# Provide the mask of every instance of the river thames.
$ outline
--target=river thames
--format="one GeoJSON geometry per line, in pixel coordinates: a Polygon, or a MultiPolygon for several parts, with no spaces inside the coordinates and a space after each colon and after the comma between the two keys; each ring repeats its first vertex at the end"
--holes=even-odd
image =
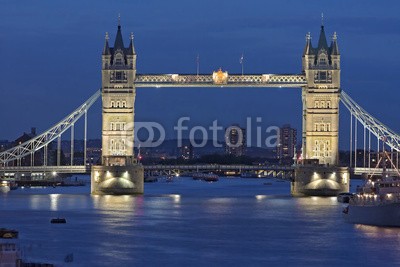
{"type": "Polygon", "coordinates": [[[367,266],[400,266],[400,229],[345,224],[341,216],[342,204],[332,197],[291,198],[289,183],[271,179],[220,178],[219,182],[211,183],[184,178],[174,178],[174,182],[163,181],[145,184],[145,194],[139,197],[127,196],[90,196],[90,187],[22,188],[0,195],[0,227],[13,228],[20,232],[18,242],[26,260],[34,262],[48,262],[63,266],[205,266],[334,266],[362,265],[367,266]],[[65,217],[68,224],[50,225],[50,218],[65,217]],[[65,255],[73,253],[74,262],[64,263],[65,255]]]}

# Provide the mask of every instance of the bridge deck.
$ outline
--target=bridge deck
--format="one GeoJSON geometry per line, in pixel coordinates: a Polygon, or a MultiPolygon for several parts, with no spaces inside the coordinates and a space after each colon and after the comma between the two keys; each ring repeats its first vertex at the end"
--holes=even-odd
{"type": "MultiPolygon", "coordinates": [[[[293,167],[276,166],[254,165],[229,165],[207,164],[200,165],[150,165],[144,166],[145,171],[161,171],[165,170],[182,171],[252,171],[250,170],[257,171],[292,171],[293,167]]],[[[45,172],[69,173],[71,174],[87,174],[91,172],[91,166],[85,166],[26,166],[4,167],[0,168],[0,173],[23,172],[30,173],[45,172]]]]}
{"type": "Polygon", "coordinates": [[[194,75],[166,74],[140,74],[136,75],[135,86],[138,87],[210,87],[290,87],[292,88],[305,86],[307,83],[305,75],[297,74],[280,75],[270,74],[250,74],[242,75],[238,74],[228,75],[226,72],[226,76],[219,78],[214,75],[194,75]]]}

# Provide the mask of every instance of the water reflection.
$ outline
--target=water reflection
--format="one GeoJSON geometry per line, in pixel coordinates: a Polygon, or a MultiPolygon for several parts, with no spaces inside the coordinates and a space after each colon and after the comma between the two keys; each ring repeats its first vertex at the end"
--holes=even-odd
{"type": "Polygon", "coordinates": [[[143,196],[121,195],[93,195],[90,197],[92,197],[94,208],[102,210],[126,210],[131,211],[140,210],[141,207],[143,202],[143,196]]]}
{"type": "Polygon", "coordinates": [[[210,198],[204,202],[204,207],[206,211],[206,212],[216,214],[224,214],[229,213],[231,212],[233,207],[236,200],[232,198],[210,198]]]}
{"type": "Polygon", "coordinates": [[[50,210],[55,211],[59,210],[58,209],[58,202],[60,195],[61,194],[49,194],[50,202],[50,210]]]}
{"type": "Polygon", "coordinates": [[[400,228],[388,227],[381,227],[365,225],[359,224],[357,224],[353,227],[365,236],[369,238],[377,239],[386,238],[384,237],[400,238],[400,228]]]}

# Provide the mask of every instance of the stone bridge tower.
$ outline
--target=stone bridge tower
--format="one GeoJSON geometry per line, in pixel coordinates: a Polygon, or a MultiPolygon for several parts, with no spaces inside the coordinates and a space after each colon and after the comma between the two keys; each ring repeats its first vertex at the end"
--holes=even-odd
{"type": "Polygon", "coordinates": [[[294,178],[291,184],[291,194],[297,196],[309,195],[328,196],[334,196],[340,193],[349,191],[349,173],[348,168],[338,166],[339,162],[338,144],[339,122],[340,80],[340,55],[338,47],[336,33],[334,33],[331,44],[328,47],[324,27],[322,24],[318,43],[316,47],[312,46],[310,33],[306,37],[306,44],[302,59],[302,70],[306,77],[307,81],[307,85],[302,88],[303,116],[302,155],[303,160],[301,165],[296,165],[294,178]]]}
{"type": "Polygon", "coordinates": [[[92,170],[92,193],[97,194],[130,194],[143,193],[143,167],[138,164],[134,156],[134,106],[136,91],[134,82],[136,75],[136,55],[133,42],[133,34],[131,34],[129,46],[125,48],[121,30],[121,26],[119,23],[113,48],[109,46],[109,38],[107,33],[102,55],[102,166],[94,166],[92,170]]]}
{"type": "Polygon", "coordinates": [[[303,158],[308,159],[318,159],[320,164],[338,165],[338,141],[339,119],[340,83],[340,55],[338,47],[336,33],[334,33],[330,46],[328,46],[325,33],[324,26],[321,26],[320,34],[317,47],[312,46],[310,33],[306,37],[306,44],[302,59],[302,67],[307,80],[307,86],[302,89],[303,113],[303,158]]]}

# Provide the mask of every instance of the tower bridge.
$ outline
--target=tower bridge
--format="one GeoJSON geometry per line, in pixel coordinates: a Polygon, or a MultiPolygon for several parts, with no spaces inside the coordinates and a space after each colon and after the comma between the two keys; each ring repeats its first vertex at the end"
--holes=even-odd
{"type": "MultiPolygon", "coordinates": [[[[23,171],[27,168],[33,171],[42,168],[34,165],[32,159],[38,150],[43,149],[47,156],[47,147],[52,141],[57,141],[57,166],[48,166],[47,159],[44,160],[43,170],[66,172],[89,172],[88,166],[73,166],[73,156],[69,166],[60,166],[60,144],[61,136],[66,130],[71,129],[71,141],[74,135],[74,126],[77,120],[84,115],[85,119],[85,147],[84,162],[86,162],[86,122],[88,110],[97,98],[102,97],[102,150],[101,165],[91,167],[92,194],[139,194],[144,192],[143,175],[145,170],[153,167],[145,167],[138,163],[134,153],[134,124],[136,89],[144,87],[262,87],[299,88],[301,92],[302,106],[302,163],[291,169],[294,174],[291,186],[293,195],[332,195],[349,190],[349,168],[339,166],[339,104],[341,100],[351,114],[351,121],[355,123],[354,129],[356,136],[358,122],[364,127],[364,163],[367,140],[369,141],[368,151],[371,151],[371,134],[377,138],[378,145],[386,146],[395,151],[400,151],[400,137],[388,127],[384,125],[363,109],[342,90],[340,80],[341,69],[340,64],[341,59],[336,32],[332,37],[331,42],[328,46],[324,26],[321,27],[317,45],[313,47],[310,34],[306,34],[306,42],[302,57],[302,68],[300,74],[231,74],[220,69],[210,74],[137,74],[136,55],[132,34],[130,35],[129,44],[126,48],[123,41],[121,25],[119,23],[113,47],[109,43],[109,36],[106,34],[102,57],[102,89],[60,122],[42,134],[20,145],[0,153],[0,164],[3,174],[8,171],[23,171]],[[27,156],[31,157],[31,167],[21,167],[21,159],[27,156]],[[366,139],[367,130],[369,135],[366,139]]],[[[158,166],[157,169],[185,169],[181,166],[168,167],[158,166]]],[[[357,147],[357,137],[354,142],[350,142],[350,150],[357,147]]],[[[361,171],[367,171],[365,166],[356,166],[361,171]]],[[[72,140],[71,149],[72,156],[74,149],[72,140]]],[[[351,155],[349,167],[353,167],[351,155]]],[[[353,123],[351,133],[353,135],[353,123]]]]}

